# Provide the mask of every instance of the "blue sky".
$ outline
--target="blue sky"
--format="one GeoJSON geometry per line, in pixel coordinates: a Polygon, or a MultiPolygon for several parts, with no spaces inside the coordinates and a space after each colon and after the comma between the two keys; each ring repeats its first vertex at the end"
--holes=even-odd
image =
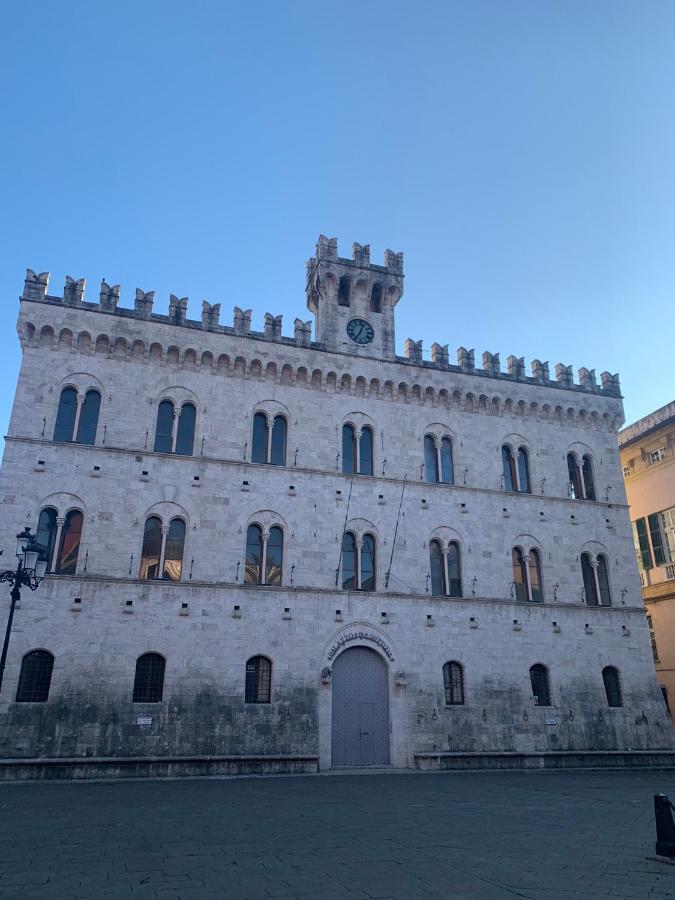
{"type": "Polygon", "coordinates": [[[261,328],[264,312],[284,313],[284,332],[291,335],[294,316],[305,316],[304,265],[320,233],[338,237],[341,255],[351,256],[351,242],[371,243],[374,262],[389,248],[405,252],[406,292],[397,313],[398,351],[406,338],[459,346],[508,355],[557,362],[621,373],[628,423],[672,400],[675,273],[675,5],[667,2],[503,2],[231,2],[22,2],[0,8],[0,72],[2,84],[0,307],[3,340],[0,421],[5,431],[20,357],[14,322],[26,267],[53,273],[49,292],[60,294],[66,274],[87,278],[87,296],[96,300],[101,277],[122,285],[122,306],[132,306],[135,286],[157,290],[156,310],[165,311],[170,292],[190,297],[190,316],[198,319],[202,299],[221,302],[226,325],[234,305],[253,308],[253,328],[261,328]]]}

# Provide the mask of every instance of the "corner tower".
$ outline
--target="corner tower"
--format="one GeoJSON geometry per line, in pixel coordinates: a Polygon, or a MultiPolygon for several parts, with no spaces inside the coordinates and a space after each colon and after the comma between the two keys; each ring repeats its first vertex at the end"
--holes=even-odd
{"type": "Polygon", "coordinates": [[[395,307],[403,293],[403,254],[386,249],[384,266],[370,264],[370,246],[354,243],[352,260],[338,257],[336,237],[329,239],[321,234],[316,246],[316,255],[307,262],[307,307],[316,316],[315,337],[327,350],[391,360],[395,360],[395,307]]]}

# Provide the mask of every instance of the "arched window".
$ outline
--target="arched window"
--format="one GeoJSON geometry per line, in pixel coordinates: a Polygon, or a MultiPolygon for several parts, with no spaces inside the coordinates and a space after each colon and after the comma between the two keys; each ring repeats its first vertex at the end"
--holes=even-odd
{"type": "Polygon", "coordinates": [[[569,492],[572,499],[583,499],[582,477],[578,459],[575,453],[571,452],[567,454],[567,459],[569,482],[569,492]]]}
{"type": "Polygon", "coordinates": [[[376,544],[375,537],[371,534],[364,534],[360,541],[352,532],[346,531],[343,538],[341,558],[342,576],[342,588],[348,590],[374,591],[376,587],[376,544]]]}
{"type": "Polygon", "coordinates": [[[252,523],[247,530],[246,550],[244,580],[244,584],[258,584],[281,585],[282,581],[283,559],[283,529],[278,526],[272,526],[267,536],[264,535],[262,527],[256,523],[252,523]]]}
{"type": "Polygon", "coordinates": [[[451,439],[447,437],[442,437],[440,448],[441,472],[441,482],[447,484],[454,484],[454,468],[452,443],[451,439]]]}
{"type": "Polygon", "coordinates": [[[541,664],[535,664],[530,669],[530,676],[533,696],[535,704],[539,706],[551,706],[549,675],[547,668],[541,664]]]}
{"type": "Polygon", "coordinates": [[[581,554],[581,564],[585,601],[588,606],[598,606],[598,592],[595,575],[590,554],[586,552],[581,554]]]}
{"type": "Polygon", "coordinates": [[[253,424],[252,445],[251,462],[263,464],[267,462],[267,452],[269,439],[268,430],[268,422],[266,413],[259,412],[254,415],[253,424]]]}
{"type": "Polygon", "coordinates": [[[362,546],[360,550],[360,565],[359,567],[360,589],[364,591],[375,591],[376,582],[375,537],[371,534],[364,534],[362,542],[362,546]]]}
{"type": "Polygon", "coordinates": [[[461,664],[454,661],[444,663],[443,670],[443,674],[445,693],[445,699],[446,705],[463,705],[465,701],[464,698],[464,683],[463,668],[461,664]]]}
{"type": "Polygon", "coordinates": [[[612,666],[607,666],[602,670],[602,674],[608,705],[610,707],[622,707],[623,704],[618,670],[612,666]]]}
{"type": "Polygon", "coordinates": [[[430,562],[431,584],[431,592],[433,596],[445,596],[447,592],[446,587],[445,562],[440,542],[433,539],[430,543],[430,562]]]}
{"type": "Polygon", "coordinates": [[[528,598],[527,585],[527,570],[522,551],[519,547],[515,547],[512,551],[513,581],[516,599],[520,601],[526,601],[528,598]]]}
{"type": "Polygon", "coordinates": [[[356,541],[355,535],[349,531],[344,534],[342,545],[342,588],[348,590],[353,590],[357,588],[356,541]]]}
{"type": "Polygon", "coordinates": [[[186,530],[184,521],[178,517],[171,520],[165,542],[164,553],[163,580],[181,581],[185,536],[186,530]]]}
{"type": "Polygon", "coordinates": [[[54,441],[65,442],[73,440],[73,435],[77,410],[77,391],[71,387],[65,387],[61,392],[59,402],[53,438],[54,441]]]}
{"type": "Polygon", "coordinates": [[[144,580],[155,579],[159,577],[159,567],[161,555],[162,541],[162,524],[160,519],[155,516],[151,516],[145,522],[140,571],[140,579],[144,580]]]}
{"type": "Polygon", "coordinates": [[[178,422],[175,446],[175,453],[180,455],[193,456],[194,443],[196,420],[196,407],[191,403],[187,402],[182,405],[178,422]]]}
{"type": "Polygon", "coordinates": [[[270,660],[263,656],[254,656],[247,661],[246,666],[245,697],[245,703],[271,703],[271,677],[272,665],[270,660]]]}
{"type": "Polygon", "coordinates": [[[262,556],[263,552],[262,529],[258,524],[251,524],[247,530],[245,569],[245,575],[244,579],[245,583],[260,583],[262,579],[262,556]]]}
{"type": "Polygon", "coordinates": [[[359,443],[359,473],[363,475],[373,475],[373,434],[372,429],[368,426],[362,427],[359,443]]]}
{"type": "Polygon", "coordinates": [[[505,445],[502,448],[503,480],[505,491],[514,492],[517,490],[517,479],[515,462],[511,446],[505,445]]]}
{"type": "Polygon", "coordinates": [[[529,554],[528,568],[530,599],[534,602],[543,602],[543,594],[541,570],[541,564],[539,551],[535,548],[531,548],[529,554]]]}
{"type": "Polygon", "coordinates": [[[349,307],[350,303],[350,286],[351,286],[349,277],[344,275],[340,277],[338,291],[338,306],[349,307]]]}
{"type": "Polygon", "coordinates": [[[424,481],[430,483],[435,483],[439,481],[438,462],[435,443],[435,438],[431,435],[425,435],[424,440],[424,481]]]}
{"type": "Polygon", "coordinates": [[[604,606],[611,606],[611,598],[607,560],[605,556],[601,554],[597,558],[597,574],[600,604],[604,606]]]}
{"type": "Polygon", "coordinates": [[[54,553],[54,548],[57,532],[57,512],[52,508],[46,508],[41,511],[38,520],[38,524],[36,532],[36,542],[44,548],[40,555],[40,559],[47,561],[47,571],[51,571],[52,561],[54,553]]]}
{"type": "Polygon", "coordinates": [[[382,285],[379,283],[375,283],[372,288],[370,302],[370,311],[375,312],[381,312],[382,298],[382,285]]]}
{"type": "Polygon", "coordinates": [[[46,702],[49,694],[54,661],[53,655],[49,651],[38,649],[25,654],[22,661],[16,696],[16,702],[46,702]]]}
{"type": "Polygon", "coordinates": [[[449,586],[449,596],[454,597],[462,597],[461,569],[460,550],[458,542],[450,542],[448,546],[447,559],[447,567],[448,575],[447,582],[449,586]]]}
{"type": "Polygon", "coordinates": [[[101,396],[98,391],[93,389],[86,392],[80,413],[78,425],[76,441],[81,444],[90,445],[95,445],[101,401],[101,396]]]}
{"type": "Polygon", "coordinates": [[[158,703],[162,701],[165,670],[166,662],[164,657],[158,653],[151,652],[141,655],[137,660],[136,665],[132,703],[158,703]]]}
{"type": "Polygon", "coordinates": [[[270,528],[268,541],[265,550],[265,583],[271,585],[281,585],[282,581],[283,537],[283,531],[279,526],[274,526],[270,528]]]}
{"type": "Polygon", "coordinates": [[[518,490],[521,492],[531,493],[531,487],[529,467],[529,460],[527,448],[521,445],[518,450],[518,490]]]}
{"type": "Polygon", "coordinates": [[[158,407],[154,448],[154,452],[170,453],[172,451],[173,437],[174,413],[174,404],[169,400],[162,400],[158,407]]]}
{"type": "Polygon", "coordinates": [[[272,431],[270,461],[271,465],[285,465],[286,457],[287,419],[282,415],[278,415],[274,417],[272,431]]]}
{"type": "Polygon", "coordinates": [[[357,447],[355,431],[354,427],[349,424],[344,424],[342,430],[342,472],[346,474],[355,474],[357,471],[357,447]]]}
{"type": "Polygon", "coordinates": [[[583,481],[586,499],[595,502],[596,498],[592,468],[592,459],[590,455],[587,454],[583,456],[583,464],[582,468],[583,476],[583,481]]]}
{"type": "Polygon", "coordinates": [[[60,543],[55,570],[57,574],[66,575],[74,575],[76,571],[83,523],[83,514],[78,510],[71,510],[67,515],[62,527],[60,543]]]}

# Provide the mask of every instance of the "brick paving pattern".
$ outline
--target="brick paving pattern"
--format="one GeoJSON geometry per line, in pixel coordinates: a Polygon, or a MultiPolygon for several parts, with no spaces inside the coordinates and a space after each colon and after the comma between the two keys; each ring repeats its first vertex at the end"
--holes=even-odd
{"type": "Polygon", "coordinates": [[[645,859],[654,853],[653,793],[663,791],[675,797],[675,772],[382,774],[338,774],[325,776],[100,783],[41,783],[0,785],[0,890],[1,898],[155,898],[165,900],[316,898],[355,900],[447,900],[453,898],[556,900],[594,900],[598,898],[675,898],[675,867],[645,859]]]}

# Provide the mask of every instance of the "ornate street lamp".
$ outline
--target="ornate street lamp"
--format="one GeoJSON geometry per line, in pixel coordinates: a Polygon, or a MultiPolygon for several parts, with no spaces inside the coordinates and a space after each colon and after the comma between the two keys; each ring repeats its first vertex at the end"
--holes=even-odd
{"type": "Polygon", "coordinates": [[[39,558],[46,548],[36,542],[35,536],[31,534],[30,529],[27,525],[21,534],[17,535],[17,544],[16,555],[18,559],[16,571],[8,570],[0,572],[0,582],[9,582],[12,586],[11,595],[11,603],[0,662],[0,691],[2,685],[15,607],[21,596],[20,590],[22,586],[26,586],[35,591],[46,574],[47,560],[39,558]]]}

